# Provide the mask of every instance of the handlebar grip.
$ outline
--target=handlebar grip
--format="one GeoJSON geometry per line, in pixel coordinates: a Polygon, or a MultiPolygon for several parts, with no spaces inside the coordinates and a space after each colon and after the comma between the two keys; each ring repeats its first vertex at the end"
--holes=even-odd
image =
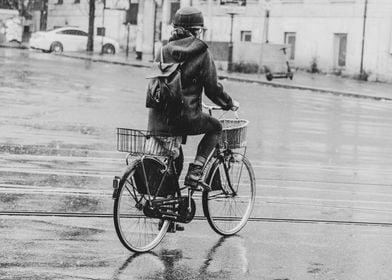
{"type": "Polygon", "coordinates": [[[223,110],[223,108],[219,106],[209,105],[204,104],[206,103],[202,103],[202,105],[205,109],[210,110],[223,110]]]}

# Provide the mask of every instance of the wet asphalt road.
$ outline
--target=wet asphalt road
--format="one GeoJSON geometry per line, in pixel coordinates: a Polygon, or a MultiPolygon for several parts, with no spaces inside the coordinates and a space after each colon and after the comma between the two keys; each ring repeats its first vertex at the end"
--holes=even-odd
{"type": "MultiPolygon", "coordinates": [[[[392,194],[392,144],[392,103],[372,100],[323,95],[310,92],[223,81],[224,86],[242,105],[241,116],[250,120],[248,139],[248,155],[255,169],[257,184],[257,198],[252,222],[237,237],[221,240],[202,219],[186,226],[186,232],[166,235],[163,243],[152,254],[136,256],[126,251],[118,241],[110,218],[71,218],[27,216],[25,212],[44,213],[91,213],[103,216],[111,214],[111,178],[124,170],[124,155],[115,151],[115,127],[146,127],[146,112],[144,107],[145,69],[89,62],[33,52],[8,49],[0,49],[0,208],[2,215],[0,221],[1,248],[0,279],[275,279],[389,279],[391,274],[392,194]],[[24,212],[19,216],[9,216],[6,212],[24,212]]],[[[198,138],[194,137],[185,148],[186,160],[191,160],[198,138]]]]}

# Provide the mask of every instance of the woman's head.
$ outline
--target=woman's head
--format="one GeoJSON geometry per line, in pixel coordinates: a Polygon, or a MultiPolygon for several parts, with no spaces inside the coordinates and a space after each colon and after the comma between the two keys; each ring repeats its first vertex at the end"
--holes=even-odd
{"type": "Polygon", "coordinates": [[[202,29],[204,26],[204,19],[201,11],[193,7],[183,7],[177,11],[174,18],[173,25],[175,28],[178,27],[182,27],[189,30],[190,29],[202,29]]]}
{"type": "Polygon", "coordinates": [[[187,37],[192,36],[199,37],[204,27],[204,19],[201,11],[193,7],[183,7],[177,11],[174,18],[173,23],[174,30],[172,35],[173,39],[178,39],[187,37]]]}

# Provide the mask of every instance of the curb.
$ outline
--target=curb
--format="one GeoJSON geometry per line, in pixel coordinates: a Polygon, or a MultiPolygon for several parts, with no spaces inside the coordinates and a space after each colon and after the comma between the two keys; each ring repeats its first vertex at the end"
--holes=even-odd
{"type": "Polygon", "coordinates": [[[354,92],[346,91],[341,91],[328,88],[319,88],[307,86],[299,85],[291,85],[282,83],[274,82],[263,81],[255,79],[247,78],[241,77],[243,78],[238,78],[223,74],[224,75],[219,75],[219,79],[225,79],[233,81],[243,82],[250,83],[255,83],[263,85],[282,88],[291,89],[306,90],[326,94],[330,94],[340,96],[351,97],[358,98],[371,99],[379,101],[392,101],[392,98],[375,96],[360,94],[354,92]]]}
{"type": "Polygon", "coordinates": [[[0,48],[5,48],[20,49],[28,49],[28,47],[26,46],[19,46],[5,45],[1,45],[0,43],[0,48]]]}
{"type": "MultiPolygon", "coordinates": [[[[226,79],[230,81],[242,82],[249,83],[255,83],[268,86],[282,88],[291,89],[306,90],[326,94],[333,94],[331,95],[350,97],[357,98],[370,99],[380,101],[392,101],[392,98],[367,95],[357,93],[348,91],[341,91],[333,89],[327,88],[319,88],[301,85],[291,85],[283,83],[275,82],[264,81],[256,79],[241,77],[242,78],[235,77],[225,74],[218,74],[218,79],[226,79]]],[[[84,60],[88,60],[93,62],[97,62],[113,64],[127,66],[143,68],[151,68],[151,64],[134,63],[117,61],[113,61],[97,58],[89,57],[75,56],[64,54],[55,54],[57,55],[69,58],[84,60]]]]}
{"type": "Polygon", "coordinates": [[[127,66],[143,68],[149,68],[152,66],[150,65],[139,63],[132,63],[128,62],[114,61],[106,60],[102,58],[86,57],[79,56],[75,56],[64,54],[54,54],[56,55],[68,58],[78,59],[82,60],[86,60],[94,62],[98,62],[105,63],[120,65],[127,66]]]}

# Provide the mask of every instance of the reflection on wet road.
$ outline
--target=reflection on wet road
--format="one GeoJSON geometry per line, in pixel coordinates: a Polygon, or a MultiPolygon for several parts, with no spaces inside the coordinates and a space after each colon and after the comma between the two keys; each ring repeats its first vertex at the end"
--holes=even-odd
{"type": "Polygon", "coordinates": [[[198,267],[179,265],[184,257],[183,251],[178,249],[169,250],[164,249],[157,253],[135,254],[128,258],[124,264],[116,271],[114,279],[126,279],[130,275],[134,275],[134,272],[140,273],[140,279],[145,279],[146,273],[150,279],[233,279],[233,277],[242,277],[249,273],[248,261],[247,256],[247,252],[241,237],[236,236],[232,237],[222,237],[218,239],[208,251],[203,263],[198,267]],[[139,268],[143,268],[147,271],[144,272],[139,268]]]}

